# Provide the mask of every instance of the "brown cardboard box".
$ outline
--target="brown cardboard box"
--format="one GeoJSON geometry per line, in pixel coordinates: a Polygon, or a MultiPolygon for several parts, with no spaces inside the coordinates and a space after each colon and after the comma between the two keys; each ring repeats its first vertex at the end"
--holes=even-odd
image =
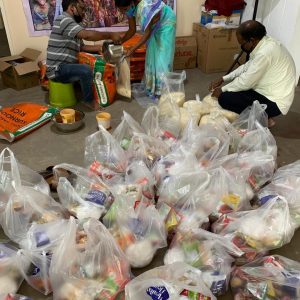
{"type": "Polygon", "coordinates": [[[41,53],[41,51],[36,50],[27,48],[19,55],[4,57],[0,58],[0,70],[3,83],[5,86],[13,88],[17,90],[22,90],[39,84],[39,79],[38,72],[39,68],[36,60],[41,53]]]}
{"type": "Polygon", "coordinates": [[[174,65],[174,69],[177,70],[187,69],[196,67],[197,55],[197,42],[195,37],[193,36],[185,36],[183,37],[177,37],[176,40],[175,50],[174,65]]]}
{"type": "Polygon", "coordinates": [[[197,35],[198,51],[197,60],[198,66],[202,71],[206,73],[223,72],[228,70],[232,64],[236,55],[240,53],[241,49],[236,37],[236,29],[231,29],[219,28],[209,29],[199,24],[194,23],[193,28],[193,36],[197,35]]]}

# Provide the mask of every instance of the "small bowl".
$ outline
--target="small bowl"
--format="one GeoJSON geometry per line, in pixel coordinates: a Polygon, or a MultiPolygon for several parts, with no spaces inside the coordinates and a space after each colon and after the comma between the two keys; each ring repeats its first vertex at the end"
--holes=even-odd
{"type": "Polygon", "coordinates": [[[85,114],[81,111],[75,110],[75,122],[70,124],[64,123],[63,124],[62,118],[59,112],[53,116],[52,121],[55,125],[58,130],[65,132],[72,132],[77,130],[83,126],[84,124],[84,120],[85,114]]]}

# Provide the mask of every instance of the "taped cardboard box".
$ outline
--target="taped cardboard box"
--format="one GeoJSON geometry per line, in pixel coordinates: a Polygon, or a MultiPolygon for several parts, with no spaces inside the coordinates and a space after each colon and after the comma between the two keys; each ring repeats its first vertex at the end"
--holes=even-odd
{"type": "Polygon", "coordinates": [[[20,55],[10,56],[0,58],[0,70],[2,79],[4,86],[19,90],[27,89],[28,88],[39,85],[39,78],[38,74],[39,68],[37,63],[37,59],[42,52],[34,49],[26,48],[20,55]]]}
{"type": "Polygon", "coordinates": [[[187,69],[194,68],[196,67],[197,57],[197,42],[195,37],[193,36],[185,36],[181,37],[177,37],[176,39],[175,50],[174,65],[174,69],[177,70],[187,69]]]}
{"type": "Polygon", "coordinates": [[[193,35],[197,37],[198,50],[197,59],[198,68],[205,73],[224,72],[228,70],[234,61],[236,55],[240,53],[241,49],[236,37],[236,29],[217,28],[209,29],[199,24],[193,23],[193,35]]]}

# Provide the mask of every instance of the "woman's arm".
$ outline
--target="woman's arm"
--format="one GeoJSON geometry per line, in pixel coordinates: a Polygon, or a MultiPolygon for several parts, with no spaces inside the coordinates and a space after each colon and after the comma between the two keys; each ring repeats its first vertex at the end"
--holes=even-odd
{"type": "Polygon", "coordinates": [[[128,19],[129,25],[129,29],[124,36],[121,41],[121,43],[123,43],[130,39],[136,32],[136,21],[135,17],[132,17],[128,19]]]}
{"type": "Polygon", "coordinates": [[[144,32],[143,36],[142,37],[137,44],[128,51],[126,55],[127,57],[130,56],[139,48],[144,44],[147,42],[151,35],[153,29],[153,25],[154,25],[159,21],[160,17],[160,13],[157,14],[157,15],[153,17],[151,21],[144,32]]]}

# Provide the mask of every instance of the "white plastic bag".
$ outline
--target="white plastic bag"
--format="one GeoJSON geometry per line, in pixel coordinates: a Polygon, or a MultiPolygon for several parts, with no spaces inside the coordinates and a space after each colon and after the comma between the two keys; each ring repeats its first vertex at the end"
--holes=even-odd
{"type": "Polygon", "coordinates": [[[147,266],[152,260],[155,254],[158,249],[167,246],[166,237],[165,225],[154,205],[148,205],[147,203],[141,202],[136,209],[122,205],[122,204],[115,208],[115,217],[113,220],[110,212],[104,217],[103,222],[110,231],[124,252],[131,266],[138,268],[147,266]]]}
{"type": "Polygon", "coordinates": [[[182,300],[194,298],[198,299],[217,300],[203,281],[200,271],[184,263],[175,263],[167,266],[163,266],[147,271],[135,278],[125,286],[125,294],[126,300],[153,300],[178,299],[182,300]]]}
{"type": "Polygon", "coordinates": [[[42,176],[35,172],[29,168],[19,163],[16,159],[13,152],[9,148],[5,148],[0,154],[0,211],[4,210],[9,197],[13,193],[22,186],[28,186],[33,188],[49,196],[50,191],[49,186],[42,176]]]}
{"type": "Polygon", "coordinates": [[[106,182],[114,182],[114,180],[119,181],[119,176],[123,175],[127,166],[127,158],[125,152],[121,147],[116,139],[106,130],[100,125],[99,131],[87,137],[85,143],[85,166],[93,172],[99,176],[106,182]]]}
{"type": "Polygon", "coordinates": [[[70,217],[69,224],[66,233],[66,237],[54,253],[52,259],[50,270],[50,276],[53,289],[53,300],[63,299],[68,300],[92,300],[97,298],[102,299],[115,299],[118,293],[122,291],[125,285],[130,279],[131,275],[129,265],[123,253],[110,234],[104,226],[98,221],[94,219],[90,219],[82,224],[77,224],[73,217],[70,217]]]}
{"type": "Polygon", "coordinates": [[[118,126],[114,131],[112,135],[119,143],[121,147],[125,150],[129,148],[131,141],[135,133],[144,133],[143,129],[134,118],[124,111],[123,113],[123,117],[121,122],[118,126]]]}
{"type": "Polygon", "coordinates": [[[18,249],[7,243],[1,243],[0,246],[0,293],[16,293],[23,281],[23,277],[16,260],[17,254],[18,249]]]}
{"type": "Polygon", "coordinates": [[[69,211],[71,213],[79,219],[91,217],[99,219],[111,205],[113,201],[112,195],[108,188],[100,178],[100,177],[86,169],[70,164],[62,164],[55,166],[53,170],[55,175],[59,181],[57,190],[60,201],[69,211]],[[59,177],[61,173],[55,171],[61,169],[68,171],[69,176],[67,178],[63,177],[59,177]]]}
{"type": "Polygon", "coordinates": [[[225,238],[201,229],[196,229],[189,231],[178,231],[173,239],[169,249],[164,258],[164,263],[167,265],[176,262],[184,262],[202,271],[202,277],[205,283],[210,289],[215,296],[221,296],[227,292],[231,270],[231,266],[234,261],[234,259],[229,255],[240,256],[244,253],[230,241],[225,238]]]}
{"type": "Polygon", "coordinates": [[[124,59],[117,65],[118,69],[117,88],[117,92],[118,94],[127,98],[131,98],[131,87],[130,74],[130,70],[129,61],[126,59],[124,59]]]}

